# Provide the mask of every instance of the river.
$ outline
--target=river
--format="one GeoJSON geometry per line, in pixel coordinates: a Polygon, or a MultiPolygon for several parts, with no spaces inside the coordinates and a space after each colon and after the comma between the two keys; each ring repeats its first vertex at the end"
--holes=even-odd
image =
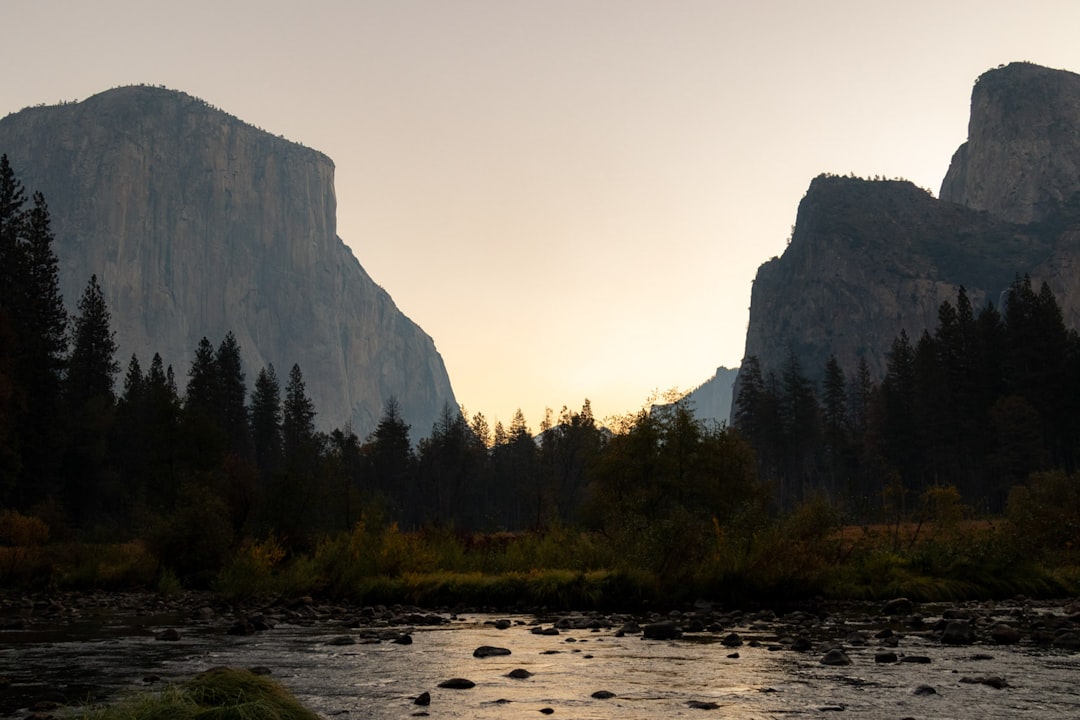
{"type": "MultiPolygon", "coordinates": [[[[462,614],[441,625],[379,629],[384,636],[407,632],[412,644],[372,641],[370,631],[348,630],[339,623],[278,624],[272,629],[245,636],[228,635],[222,622],[192,623],[174,616],[143,613],[77,622],[41,623],[0,631],[1,715],[26,717],[28,704],[39,698],[54,698],[67,703],[102,702],[125,692],[155,688],[215,666],[260,667],[324,718],[406,718],[422,712],[438,718],[539,717],[541,712],[564,718],[822,718],[831,714],[872,719],[925,718],[969,718],[976,720],[1080,717],[1080,654],[1029,642],[1001,647],[985,641],[959,646],[942,644],[931,630],[914,631],[887,620],[897,631],[890,646],[873,636],[885,620],[823,619],[813,630],[815,648],[801,653],[790,649],[790,634],[798,628],[781,617],[765,622],[748,615],[722,631],[689,633],[672,640],[644,640],[640,634],[620,634],[615,626],[572,629],[582,620],[563,621],[558,634],[538,634],[535,630],[554,627],[529,615],[462,614]],[[843,646],[851,665],[822,665],[823,647],[831,642],[843,646]],[[511,654],[479,659],[472,655],[479,646],[505,648],[511,654]],[[476,683],[472,689],[443,689],[439,682],[462,677],[476,683]],[[180,631],[180,640],[165,643],[154,636],[169,627],[180,631]],[[744,641],[734,648],[719,641],[733,631],[744,641]],[[895,653],[899,662],[879,662],[882,651],[895,653]],[[431,695],[428,707],[413,702],[423,691],[431,695]],[[532,674],[523,680],[507,677],[516,668],[532,674]],[[496,629],[495,620],[509,620],[509,628],[496,629]],[[612,694],[607,699],[592,696],[598,690],[612,694]]],[[[934,616],[925,612],[925,628],[933,627],[934,616]]]]}

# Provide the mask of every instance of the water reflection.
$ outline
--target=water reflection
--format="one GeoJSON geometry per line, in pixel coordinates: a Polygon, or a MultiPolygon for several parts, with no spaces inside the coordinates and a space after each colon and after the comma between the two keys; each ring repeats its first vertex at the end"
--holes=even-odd
{"type": "Polygon", "coordinates": [[[995,719],[1080,717],[1080,700],[1075,683],[1080,655],[1031,647],[951,647],[919,635],[903,636],[896,653],[929,656],[931,663],[876,663],[874,645],[846,648],[853,664],[837,668],[820,664],[821,653],[771,649],[777,639],[765,631],[739,628],[740,636],[760,643],[733,648],[722,646],[715,635],[702,635],[703,640],[646,641],[635,635],[617,637],[614,631],[574,630],[551,636],[532,634],[525,616],[507,630],[496,630],[485,616],[475,616],[440,627],[411,629],[412,644],[364,643],[353,630],[357,644],[333,644],[346,630],[280,625],[273,630],[246,637],[228,636],[219,628],[178,626],[183,639],[170,643],[155,641],[150,631],[160,627],[127,628],[94,637],[69,632],[38,636],[35,643],[11,633],[0,633],[0,669],[25,696],[47,689],[69,702],[96,701],[114,691],[145,687],[144,678],[182,679],[213,666],[264,667],[323,717],[404,718],[422,710],[441,718],[500,718],[552,709],[556,717],[595,718],[723,717],[728,718],[819,717],[831,711],[862,718],[934,717],[995,719]],[[511,649],[510,655],[478,659],[471,654],[481,644],[511,649]],[[477,684],[470,690],[439,689],[438,683],[452,677],[468,678],[477,684]],[[993,676],[1007,681],[1004,689],[969,681],[993,676]],[[426,690],[431,696],[430,708],[415,706],[414,698],[426,690]],[[525,680],[506,676],[518,667],[533,674],[525,680]],[[601,689],[615,694],[607,700],[591,696],[601,689]],[[920,685],[933,688],[933,694],[915,694],[920,685]]]}

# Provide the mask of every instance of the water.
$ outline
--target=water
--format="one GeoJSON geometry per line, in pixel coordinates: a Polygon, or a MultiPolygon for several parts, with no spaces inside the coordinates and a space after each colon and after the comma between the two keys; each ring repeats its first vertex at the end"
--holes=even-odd
{"type": "MultiPolygon", "coordinates": [[[[837,667],[822,665],[820,649],[802,653],[776,648],[783,625],[730,627],[722,633],[689,634],[674,641],[643,640],[639,635],[617,636],[615,630],[564,630],[554,637],[531,633],[529,616],[498,616],[515,622],[509,629],[496,630],[489,615],[459,617],[446,626],[407,628],[414,642],[407,646],[385,642],[362,644],[361,632],[327,624],[312,627],[284,624],[251,636],[231,636],[219,625],[191,626],[163,616],[0,632],[0,675],[10,679],[0,714],[24,716],[27,699],[51,696],[69,703],[97,702],[123,692],[183,679],[213,666],[266,667],[306,705],[327,718],[405,718],[422,711],[439,718],[539,717],[541,709],[552,709],[555,717],[582,719],[696,717],[751,718],[821,718],[836,713],[858,718],[972,718],[977,720],[1080,717],[1080,654],[1034,646],[945,646],[927,634],[902,634],[896,654],[928,656],[930,664],[875,662],[876,642],[844,647],[853,664],[837,667]],[[511,655],[478,659],[471,653],[481,644],[511,649],[511,655]],[[726,647],[718,641],[732,628],[757,646],[726,647]],[[439,682],[459,676],[477,683],[472,690],[439,689],[439,682]],[[183,634],[179,642],[156,641],[152,633],[173,626],[183,634]],[[427,690],[432,698],[429,708],[414,704],[414,698],[427,690]],[[998,677],[1008,684],[1000,689],[973,680],[998,677]],[[534,674],[523,681],[506,676],[517,667],[534,674]],[[348,634],[359,643],[339,646],[331,641],[348,634]],[[615,694],[610,700],[591,697],[601,689],[615,694]],[[691,707],[690,702],[715,704],[711,711],[691,707]],[[935,689],[934,694],[916,694],[921,685],[935,689]],[[151,675],[160,679],[150,685],[144,680],[151,675]]],[[[849,633],[850,623],[835,632],[849,633]]]]}

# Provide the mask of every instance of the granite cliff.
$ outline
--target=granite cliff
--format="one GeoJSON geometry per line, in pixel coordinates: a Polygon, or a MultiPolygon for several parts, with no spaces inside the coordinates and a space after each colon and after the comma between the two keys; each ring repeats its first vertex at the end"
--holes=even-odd
{"type": "Polygon", "coordinates": [[[968,141],[956,152],[938,198],[908,182],[821,176],[813,180],[799,207],[794,232],[785,253],[761,265],[753,286],[745,356],[756,356],[765,370],[779,370],[793,351],[807,376],[818,377],[831,353],[851,372],[861,356],[879,378],[884,371],[886,351],[902,329],[916,342],[924,329],[934,329],[941,302],[954,301],[962,284],[977,309],[989,300],[1000,306],[1001,294],[1018,274],[1029,273],[1036,284],[1046,281],[1059,299],[1068,326],[1080,326],[1080,76],[1019,62],[990,71],[978,79],[973,92],[968,141]]]}
{"type": "Polygon", "coordinates": [[[43,191],[51,209],[64,298],[72,310],[92,273],[98,275],[113,317],[122,364],[134,352],[145,367],[155,351],[174,366],[182,382],[201,336],[216,344],[231,330],[241,345],[250,384],[259,368],[272,363],[283,383],[292,364],[300,365],[322,429],[351,425],[361,437],[375,427],[387,398],[395,396],[415,439],[427,433],[444,404],[457,405],[444,364],[430,337],[398,310],[390,296],[371,279],[337,234],[333,163],[327,156],[258,129],[183,93],[140,85],[110,90],[78,103],[30,108],[0,119],[0,148],[27,189],[43,191]]]}
{"type": "Polygon", "coordinates": [[[739,369],[731,369],[721,366],[717,370],[714,376],[686,394],[684,398],[693,410],[695,418],[707,422],[727,425],[730,421],[730,415],[733,399],[733,388],[739,369]]]}

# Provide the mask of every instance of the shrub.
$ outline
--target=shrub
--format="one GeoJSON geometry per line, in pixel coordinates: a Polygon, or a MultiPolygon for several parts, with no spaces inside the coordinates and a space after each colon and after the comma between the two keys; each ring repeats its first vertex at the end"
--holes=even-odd
{"type": "Polygon", "coordinates": [[[241,669],[216,668],[200,674],[188,682],[167,689],[159,693],[144,693],[133,696],[112,705],[88,713],[85,720],[318,720],[318,715],[304,707],[284,687],[269,679],[241,669]]]}
{"type": "Polygon", "coordinates": [[[9,583],[19,577],[25,578],[37,574],[31,571],[41,559],[41,546],[47,542],[49,537],[49,526],[39,518],[25,515],[13,510],[0,511],[0,552],[0,577],[9,583]]]}

